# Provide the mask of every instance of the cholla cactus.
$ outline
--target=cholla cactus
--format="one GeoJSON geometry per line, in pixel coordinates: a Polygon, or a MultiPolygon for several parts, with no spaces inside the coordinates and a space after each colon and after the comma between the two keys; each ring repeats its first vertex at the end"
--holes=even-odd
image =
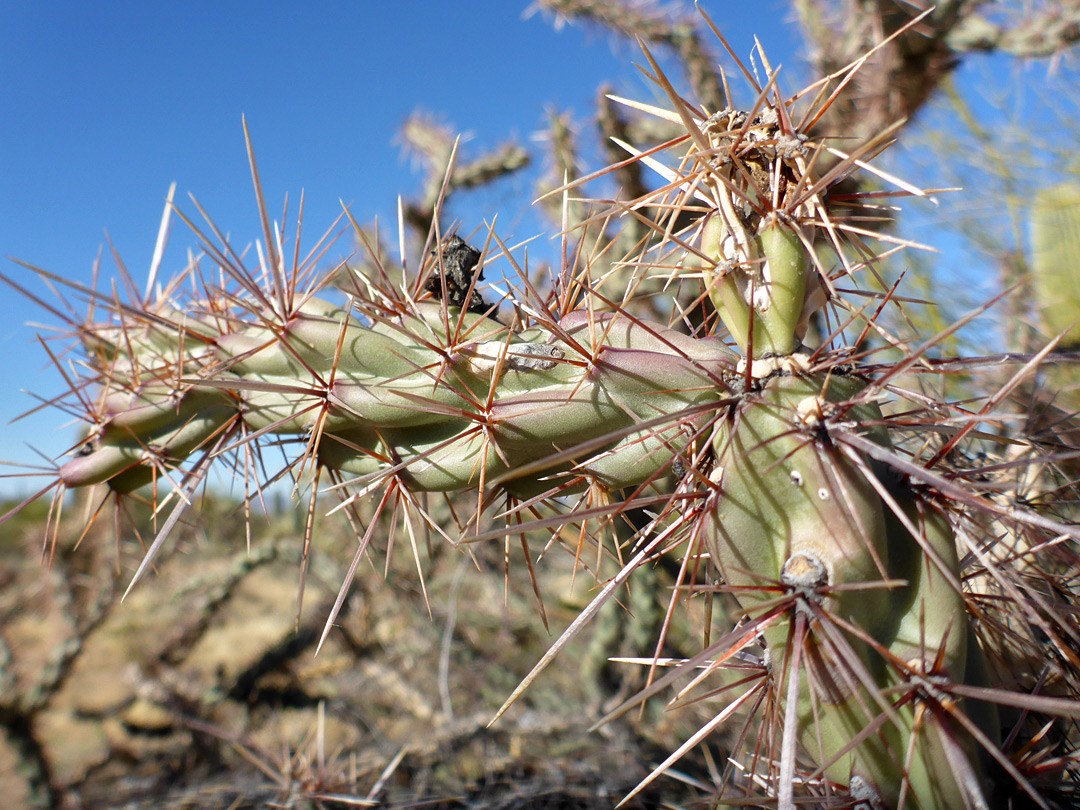
{"type": "MultiPolygon", "coordinates": [[[[258,268],[250,271],[226,240],[200,234],[212,273],[195,263],[165,287],[125,305],[80,287],[95,303],[95,319],[77,327],[88,373],[70,392],[86,412],[88,432],[46,492],[103,484],[116,496],[152,485],[157,504],[176,503],[134,579],[146,569],[212,464],[230,464],[253,482],[268,443],[295,450],[285,472],[314,479],[312,501],[327,479],[345,507],[374,494],[379,512],[400,510],[414,544],[414,521],[432,521],[420,493],[475,492],[472,539],[521,536],[529,566],[528,535],[602,539],[605,527],[637,515],[629,559],[507,702],[511,702],[636,570],[662,554],[683,554],[681,589],[732,593],[738,613],[729,631],[617,710],[626,710],[692,672],[677,700],[706,699],[722,683],[715,718],[645,781],[650,781],[706,734],[741,713],[745,722],[717,788],[732,801],[801,805],[930,808],[1068,804],[1079,716],[1074,544],[1080,533],[1054,501],[1054,459],[1031,442],[1007,436],[993,409],[1046,354],[1016,359],[1016,375],[985,399],[946,400],[925,378],[997,365],[999,359],[939,360],[931,350],[965,321],[918,345],[890,331],[890,315],[903,312],[895,288],[883,287],[871,241],[913,246],[865,225],[883,196],[923,193],[878,171],[896,190],[827,200],[829,187],[867,164],[887,141],[888,132],[845,155],[813,130],[834,96],[823,81],[812,104],[781,98],[771,68],[750,109],[701,110],[682,99],[649,56],[652,71],[672,106],[630,105],[683,130],[666,144],[627,146],[630,160],[659,173],[664,184],[630,203],[616,203],[592,219],[606,225],[628,215],[647,225],[650,241],[624,260],[633,271],[626,291],[595,275],[593,255],[571,252],[549,292],[541,293],[493,231],[481,235],[482,250],[432,231],[419,271],[393,266],[374,248],[366,276],[342,267],[318,279],[322,242],[301,262],[264,213],[258,268]],[[657,324],[634,313],[633,292],[643,274],[693,291],[693,319],[673,303],[671,323],[657,324]],[[480,273],[501,256],[519,273],[516,285],[484,287],[480,273]],[[1043,480],[1041,509],[1009,482],[1022,469],[1022,481],[1043,480]],[[721,585],[696,584],[689,578],[705,558],[721,585]],[[972,470],[971,458],[1000,446],[1011,452],[972,470]],[[330,277],[350,294],[344,304],[330,301],[330,277]],[[824,154],[833,159],[822,177],[813,168],[824,154]],[[823,337],[808,347],[811,322],[823,337]]],[[[377,522],[361,534],[356,560],[366,551],[377,522]]]]}
{"type": "Polygon", "coordinates": [[[1033,279],[1040,305],[1040,318],[1052,332],[1065,332],[1063,343],[1073,345],[1080,343],[1080,327],[1077,322],[1080,317],[1080,277],[1076,265],[1076,251],[1078,236],[1078,212],[1080,208],[1080,192],[1075,184],[1065,184],[1043,191],[1036,199],[1031,218],[1033,279]]]}

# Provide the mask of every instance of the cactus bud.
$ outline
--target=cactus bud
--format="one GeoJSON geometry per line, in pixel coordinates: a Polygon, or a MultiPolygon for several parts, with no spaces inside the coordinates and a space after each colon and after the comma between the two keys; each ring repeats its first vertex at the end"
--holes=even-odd
{"type": "Polygon", "coordinates": [[[751,350],[755,356],[790,355],[798,348],[802,337],[800,323],[804,321],[803,308],[807,288],[809,263],[807,251],[793,225],[775,217],[763,222],[756,235],[749,237],[752,255],[744,257],[723,216],[714,215],[704,225],[701,251],[711,258],[715,265],[704,270],[712,301],[729,332],[745,354],[751,350]]]}

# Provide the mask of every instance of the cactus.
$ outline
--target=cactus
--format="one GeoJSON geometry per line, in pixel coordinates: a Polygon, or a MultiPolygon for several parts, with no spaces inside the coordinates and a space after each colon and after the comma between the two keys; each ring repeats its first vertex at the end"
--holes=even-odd
{"type": "MultiPolygon", "coordinates": [[[[191,266],[155,296],[124,303],[82,287],[100,318],[77,327],[88,376],[71,384],[87,415],[87,434],[44,492],[103,485],[117,497],[151,485],[157,503],[176,502],[131,584],[146,570],[212,464],[230,464],[252,477],[269,442],[296,451],[284,472],[314,481],[312,507],[324,474],[345,505],[377,492],[380,505],[432,522],[417,493],[472,492],[477,510],[466,528],[474,540],[580,527],[581,537],[637,513],[631,556],[513,695],[511,702],[638,568],[664,553],[705,557],[740,613],[730,632],[620,708],[621,712],[703,665],[681,697],[753,660],[756,674],[738,680],[737,696],[702,730],[701,737],[745,706],[759,706],[740,741],[729,754],[743,770],[720,781],[727,798],[795,806],[1006,807],[1020,796],[1045,808],[1069,792],[1079,708],[1074,597],[1067,587],[1080,528],[1017,502],[992,476],[1019,466],[1053,475],[1052,457],[989,464],[978,476],[962,469],[969,446],[1012,445],[1016,440],[979,429],[1011,386],[973,405],[917,390],[916,374],[978,368],[990,360],[937,360],[930,352],[946,334],[917,345],[889,333],[886,310],[899,305],[893,291],[875,292],[877,258],[866,252],[864,239],[900,240],[868,230],[826,198],[829,187],[866,165],[889,133],[843,155],[811,130],[833,99],[824,91],[810,107],[780,98],[772,72],[749,111],[697,109],[684,101],[645,51],[672,109],[635,105],[682,130],[661,149],[631,149],[631,161],[660,172],[665,184],[593,218],[608,224],[629,211],[647,223],[650,245],[626,258],[656,277],[667,274],[711,311],[690,331],[679,317],[662,324],[634,312],[631,288],[614,294],[585,253],[566,259],[549,295],[536,291],[526,267],[507,292],[482,284],[482,271],[501,257],[516,268],[514,253],[489,231],[482,251],[438,233],[438,210],[420,270],[390,267],[376,248],[368,276],[344,267],[319,278],[312,261],[292,263],[261,206],[264,234],[258,270],[248,270],[228,242],[199,234],[215,273],[191,266]],[[817,348],[807,347],[808,324],[816,317],[830,334],[817,348]],[[825,267],[817,243],[828,243],[841,266],[825,267]],[[828,152],[838,160],[819,178],[812,167],[828,152]],[[868,275],[866,301],[844,291],[868,275]],[[330,280],[347,292],[345,304],[332,300],[330,280]],[[870,346],[876,336],[897,349],[892,355],[870,346]],[[1055,652],[1048,661],[1037,653],[1045,639],[1055,652]]],[[[1039,365],[1038,355],[1022,359],[1016,382],[1039,365]]],[[[358,561],[377,523],[373,519],[359,542],[358,561]]],[[[859,194],[845,203],[872,206],[874,194],[859,194]]],[[[922,193],[901,183],[896,194],[922,193]]]]}
{"type": "Polygon", "coordinates": [[[1078,207],[1080,203],[1080,192],[1074,184],[1066,184],[1042,191],[1035,201],[1031,216],[1032,274],[1041,312],[1041,319],[1051,332],[1064,332],[1063,344],[1074,345],[1080,340],[1080,272],[1076,264],[1076,250],[1080,236],[1078,224],[1078,207]]]}

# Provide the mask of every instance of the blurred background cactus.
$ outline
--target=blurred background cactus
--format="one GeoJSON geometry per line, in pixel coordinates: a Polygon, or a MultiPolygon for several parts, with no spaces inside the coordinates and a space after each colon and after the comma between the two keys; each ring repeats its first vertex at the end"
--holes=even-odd
{"type": "MultiPolygon", "coordinates": [[[[0,646],[5,692],[0,713],[27,803],[101,802],[119,784],[133,801],[242,805],[396,803],[431,797],[468,806],[653,806],[1074,807],[1080,690],[1074,407],[1057,395],[1076,375],[1062,293],[1042,312],[1052,339],[957,357],[944,351],[989,303],[937,328],[897,272],[918,245],[893,228],[891,199],[934,196],[883,167],[882,153],[970,48],[1042,55],[1069,47],[1078,29],[1037,16],[1009,27],[986,8],[953,4],[922,13],[886,2],[834,20],[825,4],[795,3],[821,77],[795,93],[760,45],[745,64],[708,17],[634,4],[542,2],[557,21],[585,18],[640,40],[655,97],[638,102],[601,92],[597,124],[611,150],[607,168],[585,170],[567,116],[549,111],[550,172],[540,196],[561,232],[561,256],[541,265],[489,223],[469,230],[448,215],[460,191],[521,169],[528,155],[514,144],[466,161],[449,129],[415,115],[401,135],[429,172],[419,199],[400,202],[397,239],[344,213],[362,259],[327,263],[328,238],[309,247],[267,212],[251,137],[246,141],[262,228],[253,253],[233,244],[213,219],[167,204],[161,235],[177,215],[194,231],[202,252],[172,279],[136,284],[124,272],[125,297],[31,269],[90,305],[88,318],[67,318],[80,355],[56,404],[83,420],[86,432],[37,493],[3,517],[9,527],[49,500],[37,540],[73,579],[56,583],[72,625],[46,667],[0,646]],[[165,546],[187,543],[199,511],[252,550],[222,559],[175,593],[195,606],[137,667],[136,686],[97,705],[79,693],[91,637],[128,613],[114,564],[79,563],[78,545],[112,513],[117,551],[142,549],[126,588],[133,600],[160,585],[137,582],[166,561],[165,546]],[[502,576],[504,605],[527,599],[556,640],[518,672],[500,656],[536,647],[535,628],[475,644],[478,660],[494,660],[495,703],[470,702],[470,720],[457,727],[449,673],[453,634],[499,620],[456,610],[469,577],[461,562],[502,576]],[[510,784],[490,789],[438,767],[439,755],[415,740],[359,761],[349,719],[364,692],[343,673],[395,692],[421,722],[437,723],[452,750],[508,726],[510,767],[481,759],[480,770],[510,784]],[[591,768],[521,756],[536,711],[549,732],[570,698],[544,691],[544,671],[584,633],[589,715],[617,746],[591,768]],[[301,564],[291,629],[269,628],[270,646],[205,650],[215,617],[246,588],[264,600],[281,582],[250,583],[286,556],[301,564]],[[426,653],[399,651],[389,673],[372,647],[403,643],[354,598],[451,606],[421,689],[405,675],[426,653]],[[279,757],[250,711],[262,693],[280,710],[293,699],[310,710],[311,734],[279,757]],[[124,771],[114,760],[137,733],[195,748],[185,761],[170,744],[126,755],[137,763],[170,762],[178,783],[124,771]],[[75,719],[116,713],[88,760],[50,748],[75,719]],[[227,786],[204,775],[230,746],[270,782],[227,786]],[[213,469],[230,474],[242,494],[226,518],[199,500],[213,469]],[[316,687],[296,673],[318,648],[338,671],[316,687]],[[414,593],[380,594],[366,573],[377,551],[386,555],[376,571],[414,593]],[[550,604],[579,579],[590,582],[589,598],[550,604]],[[686,77],[668,76],[652,48],[667,49],[686,77]],[[294,543],[258,538],[262,521],[294,543]],[[336,722],[340,747],[327,752],[328,727],[336,722]],[[292,498],[292,516],[269,501],[292,498]]],[[[1037,289],[1068,272],[1068,235],[1049,191],[1035,210],[1032,266],[1037,289]]]]}
{"type": "Polygon", "coordinates": [[[1031,220],[1032,238],[1032,273],[1039,309],[1039,316],[1049,334],[1061,334],[1061,348],[1075,347],[1080,341],[1080,263],[1078,258],[1080,247],[1080,187],[1070,184],[1047,189],[1039,193],[1035,201],[1031,220]]]}

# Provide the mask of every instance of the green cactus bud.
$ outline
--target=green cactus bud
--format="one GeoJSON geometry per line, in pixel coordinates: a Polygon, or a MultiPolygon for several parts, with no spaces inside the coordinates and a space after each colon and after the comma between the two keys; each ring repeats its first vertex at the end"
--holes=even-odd
{"type": "Polygon", "coordinates": [[[774,219],[766,222],[759,230],[758,238],[765,261],[762,271],[764,283],[763,299],[767,299],[767,306],[758,307],[765,334],[764,340],[770,351],[782,355],[793,353],[801,341],[797,332],[802,313],[810,264],[807,251],[793,225],[774,219]]]}
{"type": "Polygon", "coordinates": [[[722,216],[715,215],[705,224],[702,237],[702,252],[713,260],[714,265],[704,267],[704,273],[712,301],[729,332],[744,353],[752,350],[755,357],[771,355],[789,355],[797,349],[801,340],[799,333],[810,265],[807,251],[793,225],[774,218],[765,222],[756,235],[748,236],[751,255],[742,257],[738,244],[722,216]]]}

